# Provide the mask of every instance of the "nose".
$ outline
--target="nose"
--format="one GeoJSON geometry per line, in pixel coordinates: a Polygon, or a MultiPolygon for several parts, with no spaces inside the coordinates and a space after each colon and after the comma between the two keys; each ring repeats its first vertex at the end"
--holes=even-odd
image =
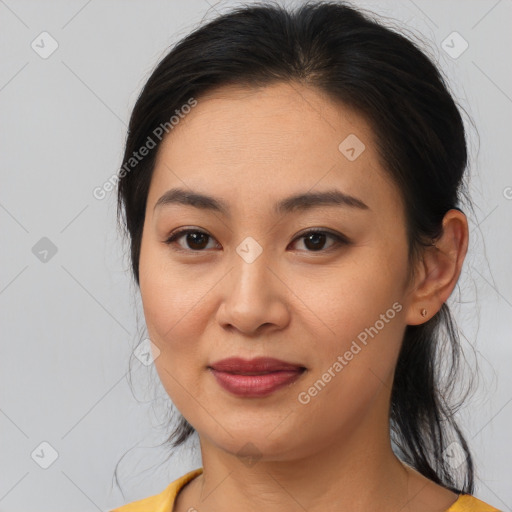
{"type": "Polygon", "coordinates": [[[254,261],[250,263],[243,260],[239,255],[235,253],[232,269],[223,281],[223,300],[217,311],[217,322],[225,329],[235,329],[248,336],[256,336],[266,332],[285,328],[289,322],[290,317],[287,301],[290,291],[278,274],[277,269],[270,264],[262,254],[254,261]]]}

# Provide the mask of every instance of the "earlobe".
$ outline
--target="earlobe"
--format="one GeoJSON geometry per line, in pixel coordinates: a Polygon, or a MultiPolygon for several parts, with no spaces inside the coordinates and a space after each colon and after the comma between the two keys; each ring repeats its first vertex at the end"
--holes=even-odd
{"type": "Polygon", "coordinates": [[[419,274],[413,290],[410,295],[410,300],[405,322],[409,325],[416,325],[421,324],[433,317],[441,308],[451,294],[458,280],[467,250],[468,244],[468,226],[466,216],[459,210],[451,209],[445,215],[443,222],[443,232],[440,238],[424,251],[419,274]]]}

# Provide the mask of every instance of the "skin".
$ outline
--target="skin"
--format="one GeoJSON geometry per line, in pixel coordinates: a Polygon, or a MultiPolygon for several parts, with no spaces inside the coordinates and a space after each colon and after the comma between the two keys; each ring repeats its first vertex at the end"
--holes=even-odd
{"type": "Polygon", "coordinates": [[[161,145],[148,196],[140,259],[140,289],[149,336],[160,352],[154,361],[159,375],[173,403],[199,434],[204,473],[187,484],[177,497],[174,511],[183,512],[193,509],[203,512],[234,510],[279,512],[332,510],[444,512],[458,497],[400,462],[391,449],[388,412],[394,369],[406,326],[424,323],[441,308],[456,284],[467,249],[468,227],[464,213],[450,209],[443,220],[444,234],[417,264],[415,280],[407,283],[407,245],[404,213],[400,193],[382,167],[371,128],[362,116],[309,87],[282,83],[258,89],[227,86],[198,99],[198,104],[170,133],[161,145]],[[308,370],[294,383],[264,398],[238,398],[221,388],[206,366],[229,356],[251,357],[268,356],[300,364],[308,370]],[[328,205],[276,216],[272,210],[274,203],[295,193],[326,190],[335,188],[358,198],[368,206],[368,210],[328,205]],[[332,379],[307,405],[298,402],[298,393],[307,391],[350,346],[360,333],[377,322],[397,301],[402,307],[332,379]],[[227,202],[231,216],[178,203],[155,208],[156,201],[174,186],[210,195],[227,202]],[[300,235],[308,228],[324,228],[347,236],[351,244],[337,246],[333,238],[320,239],[319,250],[300,235]],[[352,162],[337,147],[351,133],[365,143],[365,150],[352,162]],[[262,254],[249,264],[235,250],[249,235],[262,247],[262,254]],[[182,227],[193,228],[211,235],[202,240],[183,236],[171,245],[163,243],[171,233],[182,227]],[[250,442],[258,458],[252,465],[237,453],[250,442]]]}

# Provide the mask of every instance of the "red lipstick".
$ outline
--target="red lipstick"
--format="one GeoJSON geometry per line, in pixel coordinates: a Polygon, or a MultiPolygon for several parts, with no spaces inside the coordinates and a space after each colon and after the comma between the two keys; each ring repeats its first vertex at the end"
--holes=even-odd
{"type": "Polygon", "coordinates": [[[262,357],[250,360],[234,357],[215,362],[208,367],[220,385],[226,390],[237,396],[246,397],[262,397],[267,396],[281,388],[291,384],[297,380],[306,369],[301,365],[287,362],[272,358],[262,357]]]}

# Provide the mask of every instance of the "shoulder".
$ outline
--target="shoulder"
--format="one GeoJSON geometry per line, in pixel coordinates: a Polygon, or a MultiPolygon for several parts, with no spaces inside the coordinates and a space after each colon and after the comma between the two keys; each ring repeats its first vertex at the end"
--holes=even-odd
{"type": "Polygon", "coordinates": [[[454,504],[445,512],[501,512],[500,510],[484,502],[469,494],[461,494],[454,504]]]}
{"type": "Polygon", "coordinates": [[[203,472],[203,468],[199,468],[185,474],[171,483],[160,493],[125,505],[112,510],[109,512],[166,512],[172,509],[177,495],[182,488],[191,480],[203,472]]]}

